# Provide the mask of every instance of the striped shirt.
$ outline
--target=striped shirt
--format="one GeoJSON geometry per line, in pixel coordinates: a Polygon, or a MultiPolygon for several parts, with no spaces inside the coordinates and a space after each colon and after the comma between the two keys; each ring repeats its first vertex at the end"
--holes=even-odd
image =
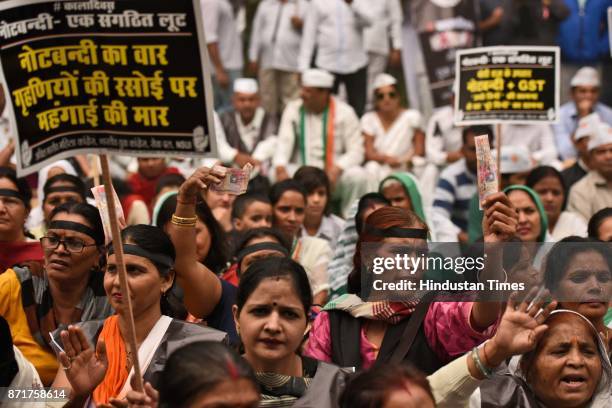
{"type": "Polygon", "coordinates": [[[454,231],[458,232],[463,231],[467,231],[470,201],[472,197],[477,191],[477,181],[476,174],[472,173],[466,166],[465,159],[461,159],[445,168],[441,173],[434,195],[434,201],[433,205],[434,213],[434,223],[436,223],[436,230],[441,231],[448,230],[448,219],[455,226],[454,231]]]}

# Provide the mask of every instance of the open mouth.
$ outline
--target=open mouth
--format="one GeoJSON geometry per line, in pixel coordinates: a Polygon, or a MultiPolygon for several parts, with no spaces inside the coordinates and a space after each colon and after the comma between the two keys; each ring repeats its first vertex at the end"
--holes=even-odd
{"type": "Polygon", "coordinates": [[[583,376],[579,375],[568,375],[561,378],[561,383],[566,386],[572,388],[577,388],[581,387],[586,384],[587,379],[583,376]]]}

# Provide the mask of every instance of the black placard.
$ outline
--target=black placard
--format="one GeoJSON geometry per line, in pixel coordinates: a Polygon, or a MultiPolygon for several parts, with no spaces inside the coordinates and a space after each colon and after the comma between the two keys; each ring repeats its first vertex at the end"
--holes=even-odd
{"type": "Polygon", "coordinates": [[[498,123],[504,122],[519,123],[550,123],[557,122],[559,106],[559,47],[517,47],[501,46],[499,47],[485,47],[459,51],[457,54],[456,67],[458,94],[455,100],[456,124],[461,125],[498,123]]]}
{"type": "Polygon", "coordinates": [[[117,153],[140,156],[217,156],[213,125],[211,84],[198,0],[122,0],[112,1],[90,0],[86,1],[13,1],[0,3],[0,59],[4,84],[11,112],[12,127],[16,138],[18,170],[20,174],[28,174],[53,161],[80,153],[117,153]]]}

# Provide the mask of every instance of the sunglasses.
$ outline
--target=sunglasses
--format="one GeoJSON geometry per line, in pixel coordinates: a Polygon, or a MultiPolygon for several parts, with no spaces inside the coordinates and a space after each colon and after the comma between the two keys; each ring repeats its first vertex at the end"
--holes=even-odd
{"type": "Polygon", "coordinates": [[[381,100],[386,99],[384,98],[388,96],[391,99],[395,99],[397,96],[397,92],[393,91],[386,93],[375,93],[375,94],[377,100],[381,100]]]}

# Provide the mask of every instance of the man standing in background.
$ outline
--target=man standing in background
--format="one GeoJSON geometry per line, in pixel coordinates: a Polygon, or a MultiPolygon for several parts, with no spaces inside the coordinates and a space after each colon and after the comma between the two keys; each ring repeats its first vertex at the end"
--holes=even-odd
{"type": "Polygon", "coordinates": [[[401,63],[402,31],[403,12],[399,0],[381,0],[370,3],[369,7],[370,17],[373,24],[364,30],[364,43],[368,58],[368,66],[367,105],[368,111],[372,106],[373,90],[373,84],[376,77],[385,71],[387,64],[398,67],[401,63]]]}
{"type": "Polygon", "coordinates": [[[258,75],[261,88],[262,106],[268,114],[279,117],[287,103],[299,96],[299,80],[298,59],[304,18],[309,6],[308,2],[304,0],[264,0],[259,4],[254,18],[250,41],[249,51],[250,71],[258,75]]]}
{"type": "Polygon", "coordinates": [[[299,66],[301,73],[309,68],[316,47],[315,66],[333,74],[335,78],[332,92],[336,94],[341,83],[345,85],[349,103],[360,118],[364,112],[366,101],[368,59],[363,42],[363,31],[367,26],[371,25],[370,8],[373,2],[364,0],[311,0],[305,22],[299,57],[299,66]]]}
{"type": "Polygon", "coordinates": [[[234,80],[241,77],[243,65],[242,43],[236,22],[232,5],[228,0],[200,0],[203,18],[203,22],[208,51],[213,70],[214,106],[217,112],[222,113],[232,108],[232,93],[234,80]]]}

